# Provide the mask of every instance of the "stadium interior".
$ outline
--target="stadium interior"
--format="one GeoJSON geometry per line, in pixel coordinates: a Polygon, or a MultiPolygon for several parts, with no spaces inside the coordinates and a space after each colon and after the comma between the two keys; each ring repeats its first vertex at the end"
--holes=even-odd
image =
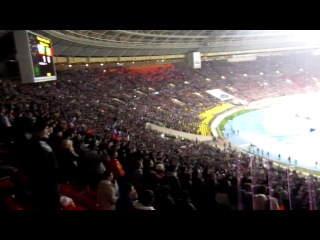
{"type": "MultiPolygon", "coordinates": [[[[320,30],[188,30],[22,30],[29,42],[21,42],[15,30],[0,30],[0,104],[1,110],[0,133],[0,209],[7,210],[204,210],[320,210],[320,172],[297,167],[292,158],[286,164],[271,160],[266,153],[245,151],[230,143],[223,133],[223,125],[231,115],[243,114],[251,109],[262,108],[281,98],[320,92],[320,30]],[[43,67],[52,64],[51,72],[40,76],[43,67]],[[27,68],[29,59],[33,60],[31,74],[27,68]],[[32,51],[31,37],[35,42],[36,51],[32,51]],[[22,48],[27,49],[28,54],[19,54],[22,48]],[[217,125],[212,129],[214,120],[217,125]]],[[[317,104],[311,99],[306,108],[318,114],[317,104]]]]}

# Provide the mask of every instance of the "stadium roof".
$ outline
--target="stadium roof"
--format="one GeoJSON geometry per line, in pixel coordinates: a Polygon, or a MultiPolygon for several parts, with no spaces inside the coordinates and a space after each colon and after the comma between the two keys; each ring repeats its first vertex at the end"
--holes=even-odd
{"type": "MultiPolygon", "coordinates": [[[[320,31],[316,30],[213,30],[30,30],[52,40],[55,56],[82,57],[133,57],[146,56],[179,55],[194,52],[209,53],[213,54],[234,52],[245,53],[264,51],[268,50],[279,51],[306,49],[315,49],[320,48],[320,31]]],[[[7,33],[14,30],[0,30],[0,38],[7,33]]]]}

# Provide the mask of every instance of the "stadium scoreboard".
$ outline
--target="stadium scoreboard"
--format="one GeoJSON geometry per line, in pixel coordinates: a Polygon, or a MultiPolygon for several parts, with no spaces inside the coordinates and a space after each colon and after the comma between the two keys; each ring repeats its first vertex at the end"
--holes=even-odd
{"type": "Polygon", "coordinates": [[[22,83],[34,83],[48,81],[57,80],[56,72],[55,68],[52,42],[50,39],[35,33],[28,30],[19,30],[14,32],[14,36],[16,48],[16,57],[19,65],[20,75],[22,83]]]}

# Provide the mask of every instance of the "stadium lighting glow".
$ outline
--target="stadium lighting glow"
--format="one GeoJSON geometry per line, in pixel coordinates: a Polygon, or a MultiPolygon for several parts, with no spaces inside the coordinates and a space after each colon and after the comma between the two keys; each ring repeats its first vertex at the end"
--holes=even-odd
{"type": "Polygon", "coordinates": [[[320,40],[320,30],[287,30],[288,35],[289,35],[296,40],[309,40],[307,41],[314,40],[320,40]]]}

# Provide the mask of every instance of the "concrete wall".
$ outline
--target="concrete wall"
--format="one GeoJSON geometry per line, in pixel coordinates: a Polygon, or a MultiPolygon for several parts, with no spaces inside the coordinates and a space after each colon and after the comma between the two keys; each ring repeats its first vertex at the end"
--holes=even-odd
{"type": "Polygon", "coordinates": [[[207,141],[211,141],[213,140],[211,136],[204,136],[195,134],[187,133],[175,130],[169,129],[170,128],[161,127],[157,125],[149,123],[146,123],[145,129],[151,129],[159,132],[178,137],[182,137],[186,139],[193,140],[195,141],[196,140],[200,142],[207,141]]]}

